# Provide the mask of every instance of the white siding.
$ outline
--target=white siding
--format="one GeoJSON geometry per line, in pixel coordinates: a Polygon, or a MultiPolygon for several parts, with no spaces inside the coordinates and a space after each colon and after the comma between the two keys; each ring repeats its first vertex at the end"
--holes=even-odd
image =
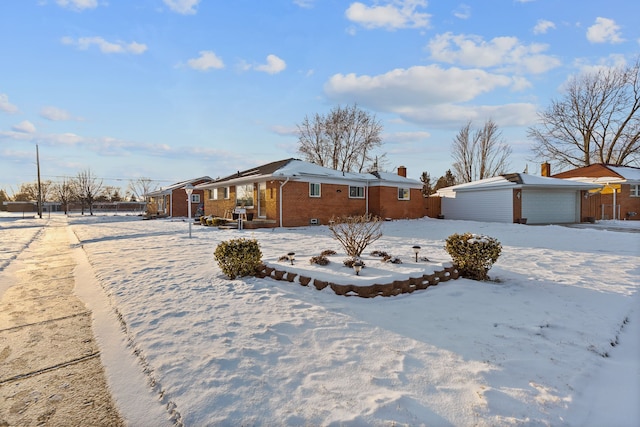
{"type": "Polygon", "coordinates": [[[571,223],[578,222],[579,216],[579,193],[574,190],[563,191],[559,190],[554,191],[550,190],[523,190],[522,195],[522,217],[527,219],[527,224],[548,224],[571,223]]]}
{"type": "Polygon", "coordinates": [[[511,188],[505,189],[465,192],[456,192],[456,198],[446,197],[442,198],[442,213],[446,219],[468,220],[490,222],[502,222],[513,223],[513,192],[511,188]]]}

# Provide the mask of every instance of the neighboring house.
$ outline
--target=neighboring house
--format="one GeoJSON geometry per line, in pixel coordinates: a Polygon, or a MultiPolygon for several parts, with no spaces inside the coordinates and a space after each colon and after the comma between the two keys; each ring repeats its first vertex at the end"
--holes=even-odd
{"type": "Polygon", "coordinates": [[[554,177],[579,182],[601,184],[601,188],[589,192],[586,200],[583,204],[582,214],[583,218],[600,219],[621,219],[640,220],[640,168],[599,164],[594,164],[589,166],[579,168],[552,175],[554,177]]]}
{"type": "MultiPolygon", "coordinates": [[[[194,186],[212,181],[211,177],[205,176],[199,178],[187,180],[170,185],[151,192],[145,195],[149,200],[147,211],[148,216],[188,217],[188,206],[187,202],[188,198],[184,188],[188,183],[194,186]]],[[[194,188],[191,197],[191,211],[192,217],[202,215],[203,191],[194,188]]]]}
{"type": "Polygon", "coordinates": [[[238,209],[244,209],[248,220],[255,222],[249,226],[283,227],[304,226],[312,224],[328,224],[332,217],[369,214],[385,218],[418,218],[425,215],[424,199],[421,193],[422,184],[418,181],[406,178],[406,168],[398,167],[398,174],[382,172],[360,173],[347,173],[323,167],[296,159],[291,158],[274,162],[243,171],[211,182],[198,185],[196,189],[205,190],[205,214],[228,218],[238,209]]]}
{"type": "Polygon", "coordinates": [[[441,189],[436,193],[442,197],[442,213],[446,219],[470,220],[492,222],[543,224],[575,223],[580,221],[581,202],[585,193],[601,186],[597,184],[574,182],[555,178],[534,176],[522,173],[512,173],[441,189]]]}

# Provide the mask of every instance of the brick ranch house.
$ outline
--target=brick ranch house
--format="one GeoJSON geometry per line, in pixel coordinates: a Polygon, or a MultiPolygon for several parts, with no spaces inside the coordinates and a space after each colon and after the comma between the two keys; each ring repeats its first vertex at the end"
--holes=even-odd
{"type": "MultiPolygon", "coordinates": [[[[188,217],[188,198],[184,188],[188,183],[194,186],[213,181],[210,177],[205,176],[198,178],[179,182],[159,189],[151,192],[145,195],[149,200],[147,207],[147,216],[172,217],[188,217]]],[[[191,196],[191,212],[193,217],[199,214],[198,209],[203,203],[204,190],[194,189],[191,196]]]]}
{"type": "Polygon", "coordinates": [[[289,227],[326,224],[335,216],[370,214],[384,218],[398,219],[405,218],[419,218],[425,216],[425,203],[421,192],[422,184],[418,181],[406,178],[406,168],[398,167],[398,174],[383,172],[357,173],[345,173],[296,159],[291,158],[270,163],[230,175],[210,182],[197,185],[195,189],[204,191],[204,214],[229,218],[236,209],[244,209],[251,226],[274,227],[289,227]]]}
{"type": "MultiPolygon", "coordinates": [[[[594,164],[552,175],[554,178],[558,178],[587,183],[600,184],[602,188],[584,193],[584,199],[581,212],[582,217],[596,220],[617,219],[640,220],[640,168],[602,164],[594,164]]],[[[547,163],[546,173],[550,175],[550,169],[547,163]]],[[[543,164],[543,173],[545,168],[543,164]]]]}

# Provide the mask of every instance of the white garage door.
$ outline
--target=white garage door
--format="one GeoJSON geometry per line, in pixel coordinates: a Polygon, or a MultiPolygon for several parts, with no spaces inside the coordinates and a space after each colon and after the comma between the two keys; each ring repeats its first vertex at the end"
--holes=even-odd
{"type": "Polygon", "coordinates": [[[578,221],[579,214],[578,195],[577,191],[549,191],[523,190],[522,195],[522,217],[527,218],[527,224],[546,224],[573,223],[578,221]]]}

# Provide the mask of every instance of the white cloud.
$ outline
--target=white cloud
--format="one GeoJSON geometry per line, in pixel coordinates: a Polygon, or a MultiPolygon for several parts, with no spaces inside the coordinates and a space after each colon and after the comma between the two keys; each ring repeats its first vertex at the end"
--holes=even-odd
{"type": "Polygon", "coordinates": [[[620,34],[620,26],[617,25],[614,20],[601,17],[597,17],[595,24],[588,28],[586,36],[591,43],[620,43],[624,41],[620,34]]]}
{"type": "Polygon", "coordinates": [[[460,19],[464,19],[465,20],[471,17],[471,7],[468,5],[464,4],[460,4],[453,12],[454,16],[460,19]]]}
{"type": "Polygon", "coordinates": [[[42,108],[40,112],[40,116],[48,120],[55,121],[66,121],[71,120],[82,121],[83,119],[79,117],[73,117],[68,111],[55,107],[51,106],[47,106],[42,108]]]}
{"type": "Polygon", "coordinates": [[[555,23],[552,23],[554,22],[548,20],[540,19],[534,27],[533,32],[535,34],[545,34],[551,29],[555,29],[556,27],[555,23]]]}
{"type": "Polygon", "coordinates": [[[404,28],[421,28],[428,27],[430,15],[416,11],[419,8],[423,8],[427,6],[427,0],[393,0],[384,5],[378,5],[368,6],[359,2],[353,2],[345,12],[346,18],[368,29],[383,28],[389,30],[394,30],[404,28]]]}
{"type": "Polygon", "coordinates": [[[77,11],[81,11],[85,9],[95,9],[98,5],[98,0],[56,0],[56,4],[57,4],[61,7],[77,11]]]}
{"type": "Polygon", "coordinates": [[[293,3],[303,8],[311,8],[314,6],[315,0],[293,0],[293,3]]]}
{"type": "Polygon", "coordinates": [[[270,127],[271,131],[279,135],[286,136],[296,136],[298,135],[298,131],[297,127],[280,125],[274,125],[270,127]]]}
{"type": "MultiPolygon", "coordinates": [[[[597,62],[595,63],[588,62],[584,60],[578,60],[574,61],[574,65],[579,71],[579,73],[584,73],[593,74],[601,72],[608,72],[616,68],[625,68],[628,64],[624,55],[620,54],[611,54],[607,56],[599,58],[597,62]]],[[[568,75],[565,83],[570,81],[576,75],[568,75]]]]}
{"type": "Polygon", "coordinates": [[[267,64],[259,65],[255,67],[256,70],[265,72],[271,74],[276,74],[286,69],[286,65],[285,61],[275,55],[271,54],[267,56],[267,64]]]}
{"type": "Polygon", "coordinates": [[[18,132],[23,133],[32,134],[36,132],[36,129],[34,125],[30,122],[31,121],[25,120],[13,126],[12,125],[12,130],[18,132]]]}
{"type": "Polygon", "coordinates": [[[104,38],[97,36],[93,37],[81,37],[75,40],[71,37],[62,37],[61,42],[66,45],[73,45],[82,50],[88,50],[93,45],[97,45],[101,52],[109,54],[114,53],[120,53],[143,54],[147,49],[147,45],[135,42],[128,43],[120,42],[107,42],[104,38]]]}
{"type": "Polygon", "coordinates": [[[193,69],[201,71],[206,71],[212,68],[219,69],[224,68],[224,64],[222,60],[212,51],[199,51],[200,56],[198,58],[190,59],[187,62],[188,66],[193,69]]]}
{"type": "Polygon", "coordinates": [[[500,127],[519,126],[529,126],[535,123],[537,119],[537,105],[526,103],[514,103],[512,104],[471,106],[471,105],[444,104],[433,106],[427,106],[423,108],[414,108],[404,111],[403,115],[406,120],[435,127],[446,128],[454,128],[459,126],[470,120],[481,122],[490,119],[494,120],[500,127]]]}
{"type": "Polygon", "coordinates": [[[411,131],[409,132],[401,132],[385,133],[383,136],[385,143],[397,143],[416,142],[420,142],[430,138],[432,133],[425,131],[411,131]]]}
{"type": "Polygon", "coordinates": [[[480,69],[464,70],[456,67],[445,69],[437,65],[417,66],[406,69],[396,69],[380,75],[374,76],[347,74],[335,74],[326,84],[324,90],[332,98],[348,100],[352,98],[362,104],[373,105],[383,110],[389,111],[393,109],[419,105],[461,102],[467,102],[482,94],[501,87],[508,87],[513,84],[513,80],[506,76],[488,73],[480,69]]]}
{"type": "Polygon", "coordinates": [[[493,118],[499,125],[528,125],[534,123],[536,116],[536,107],[531,104],[512,104],[492,106],[470,105],[472,101],[481,95],[503,88],[514,90],[527,86],[525,79],[490,73],[477,69],[466,70],[454,67],[446,69],[437,65],[415,66],[408,69],[396,69],[380,75],[373,76],[349,74],[335,74],[325,85],[324,90],[327,97],[336,102],[356,103],[376,111],[395,113],[405,120],[435,127],[458,126],[462,121],[493,118]]]}
{"type": "Polygon", "coordinates": [[[454,35],[450,33],[444,33],[433,38],[427,46],[433,59],[443,62],[476,67],[495,67],[509,69],[513,69],[536,74],[545,72],[560,65],[560,61],[556,58],[541,53],[548,49],[548,45],[535,43],[528,45],[523,44],[515,37],[496,37],[488,42],[483,40],[480,36],[466,35],[454,35]]]}
{"type": "Polygon", "coordinates": [[[8,95],[0,93],[0,111],[1,111],[12,114],[18,112],[18,107],[10,103],[8,95]]]}
{"type": "Polygon", "coordinates": [[[173,11],[177,13],[187,15],[196,14],[196,8],[200,1],[201,0],[164,0],[164,3],[173,11]]]}

